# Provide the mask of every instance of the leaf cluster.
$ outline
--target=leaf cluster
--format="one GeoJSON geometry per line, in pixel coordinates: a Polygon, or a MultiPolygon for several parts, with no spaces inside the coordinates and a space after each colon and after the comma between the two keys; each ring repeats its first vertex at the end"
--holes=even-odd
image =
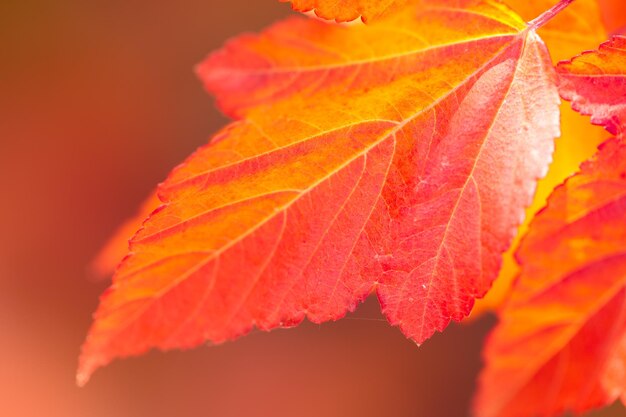
{"type": "Polygon", "coordinates": [[[509,0],[504,3],[494,0],[291,0],[294,9],[338,22],[329,23],[313,17],[291,17],[258,34],[235,37],[196,68],[199,76],[222,110],[235,120],[174,170],[145,203],[137,217],[121,227],[95,263],[101,274],[109,273],[122,255],[110,289],[103,295],[80,358],[78,381],[83,385],[96,369],[116,358],[140,354],[150,349],[187,349],[209,341],[217,343],[238,338],[256,327],[265,330],[296,325],[306,318],[317,323],[339,319],[374,292],[387,320],[419,345],[452,322],[495,309],[500,321],[484,345],[485,364],[473,405],[476,417],[555,416],[567,411],[582,412],[626,398],[626,142],[626,36],[608,35],[600,14],[612,9],[611,31],[624,10],[620,2],[593,0],[509,0]],[[367,24],[343,23],[359,18],[367,24]]]}

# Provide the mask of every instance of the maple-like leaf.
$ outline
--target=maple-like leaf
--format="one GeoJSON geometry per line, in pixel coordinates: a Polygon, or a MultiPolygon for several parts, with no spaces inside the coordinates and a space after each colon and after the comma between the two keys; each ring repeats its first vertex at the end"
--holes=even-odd
{"type": "MultiPolygon", "coordinates": [[[[531,220],[538,211],[545,206],[547,199],[554,188],[576,172],[582,163],[592,157],[600,144],[606,139],[606,131],[589,123],[587,119],[572,110],[569,103],[564,102],[561,107],[561,138],[556,141],[556,147],[548,174],[539,181],[533,202],[527,210],[525,221],[520,227],[517,235],[510,248],[503,256],[502,268],[492,287],[485,297],[478,300],[472,311],[472,318],[480,317],[482,313],[499,308],[510,292],[511,284],[519,273],[519,266],[514,256],[520,240],[527,230],[531,220]]],[[[594,49],[608,37],[607,32],[604,28],[600,16],[600,12],[597,0],[576,0],[537,32],[545,42],[554,62],[570,58],[585,50],[594,49]]],[[[530,20],[537,16],[554,4],[555,0],[509,0],[504,1],[525,20],[530,20]]]]}
{"type": "Polygon", "coordinates": [[[294,10],[305,12],[314,11],[316,15],[324,19],[333,20],[340,22],[346,22],[354,20],[360,17],[364,22],[381,17],[391,12],[395,12],[401,6],[410,2],[417,3],[417,0],[279,0],[285,2],[291,2],[294,10]]]}
{"type": "Polygon", "coordinates": [[[245,36],[232,42],[199,70],[225,110],[243,119],[225,128],[173,172],[157,191],[164,206],[152,214],[130,243],[130,253],[115,273],[112,286],[103,296],[81,355],[78,378],[83,384],[94,370],[116,357],[138,354],[152,348],[190,348],[205,341],[220,342],[243,335],[255,326],[265,330],[297,324],[305,318],[315,322],[339,319],[375,290],[386,318],[418,343],[469,313],[475,298],[484,295],[498,272],[501,254],[506,250],[532,198],[537,179],[545,174],[558,130],[558,94],[555,87],[555,74],[545,47],[532,28],[496,1],[452,0],[426,2],[430,7],[414,8],[369,26],[343,27],[308,19],[290,19],[257,36],[245,36]]]}
{"type": "Polygon", "coordinates": [[[560,92],[563,98],[571,102],[574,109],[586,115],[590,115],[592,123],[604,126],[610,132],[614,134],[621,134],[623,130],[623,125],[626,120],[626,37],[618,35],[600,46],[598,50],[584,53],[568,62],[562,62],[557,67],[560,77],[560,92]]]}
{"type": "Polygon", "coordinates": [[[480,378],[480,388],[476,402],[476,415],[482,417],[555,416],[567,410],[579,412],[610,403],[626,391],[626,260],[626,146],[614,138],[604,144],[595,158],[582,166],[580,172],[554,191],[546,208],[534,219],[518,253],[523,269],[512,296],[501,313],[499,324],[488,339],[484,355],[486,367],[480,378]]]}

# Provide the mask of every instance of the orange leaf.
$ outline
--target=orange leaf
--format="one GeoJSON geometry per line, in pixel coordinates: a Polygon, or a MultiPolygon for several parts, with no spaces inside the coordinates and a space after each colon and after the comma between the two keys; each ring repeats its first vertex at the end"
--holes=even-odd
{"type": "Polygon", "coordinates": [[[545,174],[558,130],[558,99],[553,69],[543,42],[515,15],[494,1],[434,1],[429,8],[410,8],[402,15],[364,27],[335,27],[315,20],[290,19],[257,36],[242,37],[211,58],[213,66],[204,65],[201,72],[229,112],[245,117],[222,131],[174,171],[158,190],[163,206],[151,216],[131,242],[130,253],[115,274],[112,286],[103,296],[81,356],[78,378],[84,384],[91,373],[116,357],[140,354],[151,348],[191,348],[205,341],[220,342],[242,336],[255,326],[263,330],[296,325],[305,318],[315,322],[339,319],[375,290],[386,318],[418,343],[467,315],[476,297],[483,296],[498,273],[501,255],[510,243],[532,197],[537,178],[545,174]]]}
{"type": "Polygon", "coordinates": [[[558,67],[560,78],[560,92],[563,98],[572,102],[572,107],[583,114],[591,116],[592,123],[603,126],[613,134],[621,134],[623,130],[623,125],[626,120],[626,36],[614,36],[610,41],[601,45],[597,51],[588,52],[576,57],[572,61],[560,63],[558,67]]]}
{"type": "Polygon", "coordinates": [[[581,412],[610,403],[626,391],[626,146],[614,138],[604,144],[595,158],[581,167],[581,172],[555,190],[546,209],[540,212],[533,221],[518,253],[523,269],[511,298],[501,313],[500,323],[488,340],[484,355],[487,365],[480,378],[481,383],[476,402],[476,415],[481,417],[554,416],[567,410],[581,412]]]}

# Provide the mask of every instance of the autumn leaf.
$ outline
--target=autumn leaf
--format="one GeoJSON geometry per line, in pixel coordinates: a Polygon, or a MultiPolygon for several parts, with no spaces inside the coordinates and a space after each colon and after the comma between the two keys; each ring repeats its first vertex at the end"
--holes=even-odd
{"type": "Polygon", "coordinates": [[[584,53],[569,62],[560,63],[558,67],[560,78],[560,92],[563,98],[572,102],[572,107],[583,114],[591,116],[591,122],[605,127],[610,132],[614,134],[621,134],[623,130],[623,124],[626,120],[626,36],[615,36],[608,42],[601,45],[597,51],[584,53]]]}
{"type": "Polygon", "coordinates": [[[305,12],[314,11],[316,15],[324,19],[333,20],[339,22],[346,22],[354,20],[360,17],[364,22],[375,19],[395,10],[409,2],[416,3],[416,0],[279,0],[285,2],[291,2],[294,10],[305,12]]]}
{"type": "Polygon", "coordinates": [[[243,119],[228,126],[171,173],[157,192],[162,203],[131,241],[130,253],[116,271],[111,288],[104,294],[81,355],[77,380],[84,384],[95,369],[118,357],[141,354],[151,348],[191,348],[206,341],[219,342],[239,337],[255,327],[265,330],[296,325],[305,318],[317,323],[340,318],[375,290],[386,318],[418,343],[468,314],[476,297],[483,296],[498,273],[501,254],[506,250],[532,198],[537,179],[546,173],[558,127],[558,100],[553,69],[545,47],[533,30],[501,4],[492,1],[436,1],[367,26],[343,27],[313,20],[289,19],[256,36],[243,36],[209,59],[199,70],[225,110],[243,119]]]}
{"type": "MultiPolygon", "coordinates": [[[[472,311],[472,318],[480,317],[484,312],[499,308],[509,293],[513,280],[519,273],[519,266],[514,256],[521,237],[525,234],[534,215],[545,206],[548,197],[554,188],[576,172],[582,163],[594,155],[598,147],[606,138],[606,131],[589,123],[587,119],[572,110],[569,103],[564,102],[561,107],[561,138],[557,141],[552,163],[548,175],[539,181],[533,202],[527,210],[524,223],[520,226],[518,234],[510,248],[504,255],[501,271],[493,286],[484,298],[478,300],[472,311]]],[[[546,43],[554,62],[570,58],[585,50],[594,49],[607,38],[601,19],[597,0],[576,0],[537,32],[546,43]]],[[[554,0],[508,0],[505,2],[525,20],[533,19],[554,4],[554,0]]]]}
{"type": "Polygon", "coordinates": [[[626,391],[626,146],[615,138],[604,144],[595,158],[581,167],[581,171],[553,193],[546,208],[534,219],[518,253],[523,269],[512,296],[500,316],[500,322],[488,340],[484,354],[486,365],[480,378],[480,388],[476,402],[476,415],[480,417],[555,416],[567,410],[581,412],[610,403],[626,391]]]}

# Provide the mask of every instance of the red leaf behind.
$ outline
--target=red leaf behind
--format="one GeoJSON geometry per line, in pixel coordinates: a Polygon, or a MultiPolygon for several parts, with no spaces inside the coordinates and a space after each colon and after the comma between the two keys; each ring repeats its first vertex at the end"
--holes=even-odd
{"type": "Polygon", "coordinates": [[[523,269],[510,300],[501,313],[500,322],[488,341],[484,355],[487,364],[480,378],[480,388],[476,400],[476,415],[482,417],[555,416],[567,411],[583,412],[595,407],[607,405],[626,392],[626,146],[614,139],[602,146],[596,157],[582,166],[581,172],[556,189],[549,201],[548,207],[537,215],[518,252],[518,256],[523,269]]]}
{"type": "Polygon", "coordinates": [[[563,98],[572,102],[572,107],[583,114],[591,116],[592,123],[604,126],[610,132],[617,135],[623,133],[623,126],[626,121],[626,36],[614,36],[610,41],[601,45],[597,51],[586,52],[568,62],[561,62],[557,68],[561,81],[560,92],[563,98]]]}

